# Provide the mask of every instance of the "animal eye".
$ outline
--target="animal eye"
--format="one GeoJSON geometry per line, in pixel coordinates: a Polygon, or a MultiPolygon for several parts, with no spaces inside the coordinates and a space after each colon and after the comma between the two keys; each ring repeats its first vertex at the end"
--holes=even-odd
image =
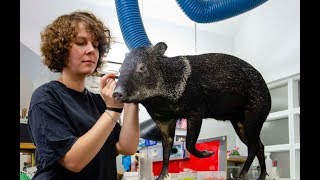
{"type": "Polygon", "coordinates": [[[139,63],[136,68],[136,71],[139,72],[145,72],[147,70],[145,65],[143,63],[139,63]]]}

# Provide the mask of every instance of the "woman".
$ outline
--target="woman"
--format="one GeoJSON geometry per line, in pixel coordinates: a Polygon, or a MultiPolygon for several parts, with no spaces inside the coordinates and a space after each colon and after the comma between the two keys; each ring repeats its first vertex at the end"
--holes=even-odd
{"type": "Polygon", "coordinates": [[[139,139],[138,104],[126,104],[113,100],[112,95],[116,82],[113,74],[107,74],[102,77],[100,83],[100,94],[95,94],[85,89],[85,78],[96,73],[98,68],[102,65],[102,59],[110,48],[110,33],[108,28],[92,13],[81,11],[76,11],[57,18],[41,32],[41,51],[44,63],[51,71],[61,73],[60,77],[56,80],[51,81],[40,86],[33,92],[28,113],[29,117],[28,125],[33,142],[36,147],[36,162],[37,172],[32,179],[65,179],[80,179],[109,180],[117,178],[116,159],[117,154],[132,155],[137,151],[139,139]],[[124,112],[122,127],[117,121],[120,117],[123,108],[124,112]]]}

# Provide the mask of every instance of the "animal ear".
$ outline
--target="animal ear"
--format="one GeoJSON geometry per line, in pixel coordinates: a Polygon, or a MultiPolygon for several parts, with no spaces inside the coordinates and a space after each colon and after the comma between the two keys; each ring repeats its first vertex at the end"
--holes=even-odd
{"type": "Polygon", "coordinates": [[[157,43],[154,47],[154,49],[157,54],[162,56],[162,54],[163,56],[167,48],[167,46],[164,42],[161,42],[157,43]]]}

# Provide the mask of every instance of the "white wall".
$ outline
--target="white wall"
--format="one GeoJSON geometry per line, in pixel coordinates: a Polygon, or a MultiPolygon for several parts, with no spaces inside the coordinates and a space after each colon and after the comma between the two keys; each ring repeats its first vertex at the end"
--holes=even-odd
{"type": "Polygon", "coordinates": [[[39,73],[41,69],[43,66],[41,60],[42,59],[29,48],[22,43],[20,41],[20,76],[22,76],[27,79],[31,80],[33,82],[38,76],[39,78],[39,73]]]}
{"type": "Polygon", "coordinates": [[[245,21],[237,35],[234,43],[235,49],[234,54],[250,63],[259,70],[267,82],[273,81],[277,79],[285,77],[300,72],[300,10],[299,12],[300,4],[300,0],[270,0],[264,4],[248,12],[247,20],[245,21]]]}
{"type": "Polygon", "coordinates": [[[198,139],[205,139],[215,137],[223,136],[227,136],[227,150],[231,150],[235,145],[236,147],[236,136],[237,136],[233,128],[233,127],[229,121],[218,121],[214,119],[210,118],[206,119],[203,119],[203,123],[201,129],[200,134],[198,139]]]}
{"type": "Polygon", "coordinates": [[[213,32],[202,30],[197,30],[197,54],[210,53],[218,53],[233,54],[234,50],[234,40],[232,37],[224,36],[218,34],[213,32]]]}
{"type": "Polygon", "coordinates": [[[79,0],[75,3],[74,1],[57,0],[53,1],[47,0],[21,0],[20,3],[20,42],[21,42],[28,47],[33,50],[36,54],[40,56],[40,31],[54,19],[60,15],[65,13],[69,13],[76,10],[86,10],[90,11],[94,13],[110,27],[112,27],[111,33],[116,37],[116,40],[122,40],[120,28],[118,24],[118,21],[114,2],[108,0],[101,3],[98,1],[93,1],[79,0]]]}
{"type": "Polygon", "coordinates": [[[144,26],[145,28],[150,41],[154,45],[159,42],[164,42],[167,44],[168,48],[165,54],[168,56],[173,56],[187,54],[194,54],[194,32],[192,28],[174,24],[155,19],[146,18],[145,20],[144,18],[144,26]]]}
{"type": "Polygon", "coordinates": [[[20,111],[23,108],[28,107],[30,102],[31,95],[33,91],[33,88],[32,81],[23,76],[20,76],[20,87],[25,87],[22,89],[20,89],[20,111]]]}
{"type": "Polygon", "coordinates": [[[41,58],[37,55],[31,50],[27,47],[24,44],[20,43],[20,88],[21,86],[20,93],[20,109],[29,105],[30,100],[33,89],[33,83],[36,78],[39,77],[39,72],[41,68],[41,58]],[[31,72],[30,69],[34,69],[31,72]]]}

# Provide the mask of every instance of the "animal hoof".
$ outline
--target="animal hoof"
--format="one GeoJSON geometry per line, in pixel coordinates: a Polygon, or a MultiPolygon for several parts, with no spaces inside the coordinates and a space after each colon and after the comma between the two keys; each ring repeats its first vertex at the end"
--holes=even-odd
{"type": "Polygon", "coordinates": [[[156,179],[157,180],[169,180],[170,178],[169,174],[167,173],[164,175],[160,174],[156,179]]]}
{"type": "Polygon", "coordinates": [[[242,180],[242,178],[238,177],[234,178],[232,179],[234,180],[242,180]]]}

